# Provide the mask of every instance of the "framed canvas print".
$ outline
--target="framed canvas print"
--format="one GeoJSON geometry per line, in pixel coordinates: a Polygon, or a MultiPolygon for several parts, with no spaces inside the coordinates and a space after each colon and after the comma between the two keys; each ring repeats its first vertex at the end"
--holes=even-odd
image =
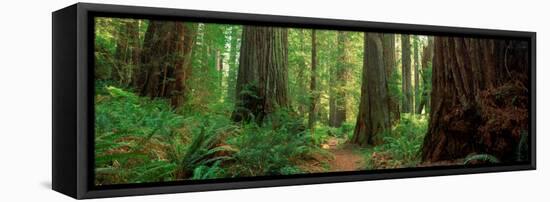
{"type": "Polygon", "coordinates": [[[535,80],[536,34],[532,32],[493,30],[250,14],[80,3],[53,12],[53,189],[75,198],[88,198],[322,183],[524,170],[535,170],[535,80]]]}

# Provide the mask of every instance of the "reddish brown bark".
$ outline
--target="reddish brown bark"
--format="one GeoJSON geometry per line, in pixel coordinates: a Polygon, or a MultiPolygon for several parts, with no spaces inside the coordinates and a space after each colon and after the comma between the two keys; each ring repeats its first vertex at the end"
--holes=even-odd
{"type": "Polygon", "coordinates": [[[528,128],[528,59],[527,42],[523,41],[497,40],[449,37],[435,37],[435,50],[433,67],[431,105],[429,128],[424,140],[422,152],[422,160],[428,162],[459,159],[473,153],[493,155],[503,161],[512,161],[517,160],[518,152],[524,145],[520,144],[520,139],[527,134],[528,128]]]}
{"type": "Polygon", "coordinates": [[[236,90],[236,108],[232,116],[233,121],[247,121],[253,118],[258,122],[261,123],[265,117],[280,108],[287,108],[291,105],[288,99],[288,91],[287,87],[288,81],[288,35],[286,28],[246,26],[243,29],[241,45],[239,67],[236,90]]]}
{"type": "Polygon", "coordinates": [[[183,39],[177,40],[176,45],[176,53],[183,53],[177,57],[175,62],[174,69],[174,76],[175,80],[174,82],[173,89],[170,93],[171,99],[171,103],[173,107],[179,107],[183,105],[185,101],[187,94],[189,91],[188,84],[188,80],[190,79],[192,71],[191,62],[191,57],[196,33],[196,29],[193,25],[180,23],[176,25],[176,32],[181,33],[183,39]]]}
{"type": "Polygon", "coordinates": [[[317,52],[316,35],[316,31],[312,29],[312,39],[311,44],[312,42],[311,59],[311,69],[310,90],[311,96],[310,100],[310,104],[308,120],[308,127],[311,131],[311,134],[314,134],[315,125],[318,108],[319,93],[317,91],[317,52]]]}
{"type": "Polygon", "coordinates": [[[142,87],[141,94],[152,98],[157,97],[171,98],[171,104],[175,107],[181,106],[185,98],[186,82],[190,75],[190,59],[194,35],[194,30],[190,25],[186,25],[182,22],[151,21],[145,37],[143,54],[142,55],[142,65],[144,69],[143,76],[145,80],[142,87]]]}
{"type": "MultiPolygon", "coordinates": [[[[395,47],[395,34],[383,34],[383,47],[384,63],[386,71],[386,78],[389,85],[392,80],[392,76],[397,70],[396,66],[395,47]]],[[[389,102],[390,118],[392,124],[396,124],[400,120],[399,97],[398,93],[393,93],[388,91],[389,102]]]]}
{"type": "Polygon", "coordinates": [[[407,113],[413,113],[413,96],[411,78],[411,51],[410,36],[406,34],[401,34],[402,50],[402,92],[403,96],[402,103],[402,112],[407,113]]]}
{"type": "Polygon", "coordinates": [[[364,52],[365,52],[362,74],[362,80],[360,106],[356,124],[352,140],[353,143],[361,145],[377,145],[382,143],[382,134],[389,131],[391,125],[390,120],[389,101],[383,52],[383,39],[382,34],[366,33],[365,38],[364,52]]]}

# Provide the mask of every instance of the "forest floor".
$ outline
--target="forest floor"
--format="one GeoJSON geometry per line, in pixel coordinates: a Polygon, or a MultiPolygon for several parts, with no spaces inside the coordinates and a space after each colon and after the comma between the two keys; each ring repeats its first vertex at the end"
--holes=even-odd
{"type": "Polygon", "coordinates": [[[363,154],[353,145],[345,143],[345,141],[341,139],[334,138],[330,138],[327,142],[321,145],[321,147],[325,152],[320,153],[313,158],[317,160],[304,161],[300,163],[299,167],[305,171],[313,173],[338,172],[345,171],[353,171],[364,170],[366,163],[363,154]]]}
{"type": "Polygon", "coordinates": [[[364,169],[365,163],[364,157],[355,150],[352,145],[344,144],[338,144],[338,139],[329,139],[328,144],[327,143],[328,148],[325,146],[324,148],[334,155],[333,159],[329,160],[328,165],[329,163],[330,172],[349,171],[355,171],[364,169]]]}

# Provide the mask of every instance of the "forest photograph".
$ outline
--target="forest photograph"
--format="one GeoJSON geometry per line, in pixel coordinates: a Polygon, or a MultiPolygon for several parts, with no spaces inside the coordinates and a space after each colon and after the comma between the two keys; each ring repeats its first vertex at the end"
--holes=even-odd
{"type": "Polygon", "coordinates": [[[94,108],[95,112],[94,137],[94,185],[107,185],[270,176],[409,168],[458,166],[462,167],[491,166],[529,162],[529,42],[515,39],[365,32],[323,29],[304,29],[300,28],[105,17],[94,17],[94,108]]]}

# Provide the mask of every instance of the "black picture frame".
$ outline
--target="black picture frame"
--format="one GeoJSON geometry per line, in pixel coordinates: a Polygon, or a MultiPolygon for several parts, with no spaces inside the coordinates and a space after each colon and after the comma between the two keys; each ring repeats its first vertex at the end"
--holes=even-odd
{"type": "Polygon", "coordinates": [[[528,170],[536,170],[536,32],[528,32],[419,25],[296,17],[174,9],[82,3],[78,3],[52,13],[52,113],[52,189],[77,199],[154,194],[265,187],[387,179],[481,173],[528,170]],[[180,181],[156,183],[117,185],[96,187],[93,182],[94,107],[93,34],[93,18],[98,16],[210,22],[233,24],[246,24],[359,31],[370,32],[385,32],[430,35],[437,35],[488,38],[516,39],[528,41],[530,54],[530,98],[529,113],[530,161],[525,164],[503,164],[475,167],[451,166],[344,172],[333,173],[304,174],[285,176],[274,176],[194,181],[180,181]]]}

